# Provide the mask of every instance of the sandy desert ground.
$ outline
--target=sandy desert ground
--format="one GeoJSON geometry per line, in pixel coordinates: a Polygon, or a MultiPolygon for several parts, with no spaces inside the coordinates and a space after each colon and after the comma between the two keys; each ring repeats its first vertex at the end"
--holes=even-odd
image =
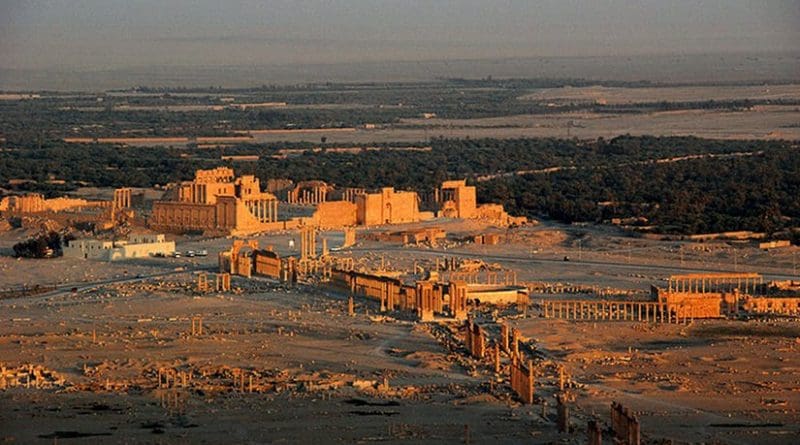
{"type": "MultiPolygon", "coordinates": [[[[59,284],[59,288],[41,295],[0,300],[0,361],[4,367],[42,366],[41,389],[16,387],[0,392],[0,435],[6,442],[181,443],[372,443],[585,443],[586,422],[594,417],[607,422],[610,402],[619,401],[638,413],[646,443],[791,443],[800,433],[800,327],[795,320],[701,321],[680,325],[627,322],[573,322],[541,318],[536,301],[559,296],[533,296],[529,310],[480,308],[472,315],[496,339],[499,320],[521,329],[523,346],[537,361],[536,404],[523,406],[511,393],[505,374],[496,375],[488,362],[468,358],[458,323],[419,324],[402,312],[379,314],[377,302],[357,298],[354,318],[347,315],[345,296],[313,286],[287,287],[267,280],[233,277],[234,292],[198,293],[193,286],[197,272],[215,268],[216,253],[230,245],[230,239],[179,238],[179,250],[209,249],[209,257],[155,259],[114,263],[59,259],[47,261],[0,259],[2,289],[31,284],[59,284]],[[564,365],[571,379],[573,433],[558,433],[554,423],[557,382],[553,364],[564,365]],[[159,388],[159,370],[173,372],[171,388],[159,388]],[[192,319],[203,319],[204,333],[192,336],[192,319]]],[[[797,248],[777,253],[739,246],[734,248],[724,243],[643,240],[624,237],[614,229],[543,224],[506,233],[513,238],[511,244],[480,246],[450,241],[440,248],[410,247],[367,241],[335,254],[353,256],[359,265],[409,269],[414,262],[428,266],[437,257],[481,258],[517,270],[520,280],[595,285],[644,292],[673,273],[708,270],[752,270],[773,278],[797,277],[793,269],[797,248]]],[[[493,228],[471,222],[437,221],[454,238],[493,228]]],[[[259,241],[287,254],[292,233],[260,235],[259,241]]],[[[331,248],[341,245],[341,232],[328,232],[331,248]]]]}

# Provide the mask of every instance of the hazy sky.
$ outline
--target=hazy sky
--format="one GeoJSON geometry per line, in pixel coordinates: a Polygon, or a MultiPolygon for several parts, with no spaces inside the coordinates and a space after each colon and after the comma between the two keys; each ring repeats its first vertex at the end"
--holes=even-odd
{"type": "Polygon", "coordinates": [[[542,56],[626,55],[675,53],[796,51],[800,45],[800,0],[426,0],[91,0],[0,0],[0,68],[32,68],[103,69],[159,65],[182,66],[256,65],[397,60],[424,60],[542,56]]]}

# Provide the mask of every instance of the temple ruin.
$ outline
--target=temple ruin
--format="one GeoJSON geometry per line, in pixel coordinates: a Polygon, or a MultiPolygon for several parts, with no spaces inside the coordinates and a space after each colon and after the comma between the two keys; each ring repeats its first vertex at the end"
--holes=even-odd
{"type": "Polygon", "coordinates": [[[492,222],[500,226],[519,225],[527,223],[527,217],[511,217],[500,204],[477,204],[476,187],[467,185],[466,179],[444,181],[439,188],[435,189],[428,205],[436,209],[436,216],[446,218],[471,219],[479,219],[492,222]]]}
{"type": "Polygon", "coordinates": [[[451,180],[444,183],[423,199],[414,191],[398,191],[391,187],[385,187],[373,192],[360,188],[349,188],[337,189],[330,185],[321,181],[306,181],[294,185],[290,182],[274,182],[273,187],[280,192],[283,200],[290,204],[316,206],[312,219],[314,224],[324,228],[330,228],[354,225],[370,226],[405,223],[429,220],[435,218],[479,219],[501,226],[518,225],[526,223],[527,219],[523,217],[512,217],[498,204],[477,204],[476,187],[466,185],[466,180],[451,180]]]}
{"type": "Polygon", "coordinates": [[[278,220],[278,201],[274,194],[261,191],[259,180],[251,175],[235,177],[232,169],[227,167],[220,167],[210,170],[198,170],[193,181],[185,182],[179,185],[177,200],[163,200],[154,202],[149,224],[153,229],[174,232],[198,231],[206,233],[243,234],[286,228],[286,224],[278,220]]]}
{"type": "Polygon", "coordinates": [[[89,223],[102,230],[110,229],[125,221],[132,221],[136,215],[133,209],[134,200],[141,204],[142,194],[134,194],[130,188],[114,189],[114,194],[112,200],[75,198],[69,197],[45,198],[42,194],[34,193],[6,196],[0,200],[0,216],[7,218],[20,218],[24,228],[32,216],[35,220],[46,220],[65,226],[69,226],[81,223],[89,223]]]}

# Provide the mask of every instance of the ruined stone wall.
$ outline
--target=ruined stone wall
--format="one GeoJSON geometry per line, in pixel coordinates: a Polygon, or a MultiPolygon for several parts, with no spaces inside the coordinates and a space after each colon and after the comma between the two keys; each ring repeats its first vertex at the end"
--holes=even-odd
{"type": "Polygon", "coordinates": [[[468,219],[481,219],[498,225],[505,226],[516,224],[523,224],[528,220],[523,217],[511,217],[500,204],[491,204],[477,205],[476,187],[467,185],[465,180],[451,180],[443,182],[440,188],[435,190],[433,200],[438,209],[438,216],[442,217],[468,219]]]}
{"type": "Polygon", "coordinates": [[[13,197],[9,197],[10,203],[8,206],[9,210],[13,212],[26,213],[33,213],[45,211],[46,209],[44,202],[43,196],[39,194],[32,194],[30,195],[13,197]]]}
{"type": "Polygon", "coordinates": [[[150,227],[159,230],[175,231],[196,230],[204,231],[217,229],[216,206],[212,205],[167,201],[157,201],[153,203],[152,213],[149,222],[150,227]]]}
{"type": "Polygon", "coordinates": [[[235,190],[234,184],[230,183],[199,183],[192,182],[182,184],[179,190],[179,200],[183,202],[209,204],[215,204],[218,196],[234,196],[235,190]]]}
{"type": "Polygon", "coordinates": [[[800,298],[784,297],[746,297],[742,305],[744,310],[751,313],[775,314],[790,315],[800,315],[800,298]]]}
{"type": "Polygon", "coordinates": [[[245,175],[236,179],[234,183],[235,187],[235,195],[242,199],[261,199],[263,194],[260,188],[260,183],[259,179],[252,175],[245,175]]]}
{"type": "Polygon", "coordinates": [[[465,181],[447,181],[442,185],[443,195],[448,195],[452,204],[452,208],[453,214],[444,216],[467,219],[475,217],[477,208],[476,188],[473,186],[467,186],[465,181]]]}
{"type": "Polygon", "coordinates": [[[157,230],[180,232],[195,230],[200,231],[220,231],[233,234],[244,234],[262,230],[283,229],[288,226],[284,223],[279,222],[271,223],[263,223],[251,213],[244,201],[231,196],[218,197],[216,204],[207,204],[172,201],[157,201],[153,203],[153,208],[149,223],[150,227],[157,230]]]}
{"type": "Polygon", "coordinates": [[[275,178],[271,179],[268,179],[266,185],[266,191],[275,194],[279,199],[283,200],[287,200],[287,195],[288,191],[294,187],[294,183],[291,179],[281,178],[275,178]]]}
{"type": "Polygon", "coordinates": [[[197,170],[195,173],[195,182],[202,183],[209,183],[232,182],[234,177],[234,172],[232,168],[228,167],[217,167],[212,169],[197,170]]]}
{"type": "Polygon", "coordinates": [[[357,224],[357,208],[355,204],[347,201],[329,201],[318,204],[312,217],[314,226],[324,229],[331,228],[337,228],[353,226],[357,224]]]}
{"type": "Polygon", "coordinates": [[[220,197],[217,204],[217,213],[218,227],[222,229],[229,230],[233,233],[245,233],[262,230],[263,223],[251,213],[244,201],[234,197],[220,197]]]}
{"type": "Polygon", "coordinates": [[[501,204],[483,204],[478,207],[475,213],[475,218],[476,218],[492,222],[498,225],[505,226],[516,224],[523,224],[528,220],[524,217],[512,217],[506,212],[501,204]]]}
{"type": "Polygon", "coordinates": [[[475,244],[488,245],[496,245],[500,243],[505,241],[505,235],[496,233],[487,233],[485,234],[480,234],[472,236],[472,240],[475,244]]]}
{"type": "Polygon", "coordinates": [[[730,310],[725,303],[724,297],[722,293],[672,293],[666,292],[659,295],[659,299],[666,304],[669,311],[681,318],[720,318],[730,310]]]}
{"type": "Polygon", "coordinates": [[[376,194],[364,194],[356,197],[357,213],[357,222],[361,225],[376,225],[383,224],[382,197],[376,194]]]}
{"type": "Polygon", "coordinates": [[[44,199],[41,194],[30,194],[21,196],[9,196],[4,198],[0,204],[0,209],[11,213],[20,214],[48,212],[58,212],[70,210],[78,210],[84,208],[110,208],[113,203],[109,201],[90,201],[80,198],[74,198],[62,197],[50,199],[44,199]]]}
{"type": "MultiPolygon", "coordinates": [[[[389,215],[384,214],[384,218],[389,220],[393,224],[419,221],[418,196],[415,192],[394,192],[393,194],[384,197],[385,202],[391,203],[391,211],[389,215]]],[[[384,203],[384,210],[386,210],[386,206],[384,203]]]]}
{"type": "Polygon", "coordinates": [[[331,275],[331,284],[340,289],[348,292],[352,289],[354,294],[378,300],[382,300],[392,302],[391,307],[399,306],[402,309],[412,309],[414,305],[414,287],[404,285],[399,279],[377,275],[373,275],[359,272],[334,269],[331,275]]]}
{"type": "Polygon", "coordinates": [[[384,283],[391,282],[395,285],[396,292],[395,297],[399,297],[399,288],[403,285],[399,280],[395,280],[385,277],[364,275],[360,274],[353,274],[352,276],[355,282],[355,292],[356,294],[380,300],[383,296],[384,283]]]}
{"type": "Polygon", "coordinates": [[[261,275],[276,279],[281,279],[281,271],[282,269],[280,256],[275,252],[268,250],[258,250],[254,253],[255,271],[256,275],[261,275]]]}

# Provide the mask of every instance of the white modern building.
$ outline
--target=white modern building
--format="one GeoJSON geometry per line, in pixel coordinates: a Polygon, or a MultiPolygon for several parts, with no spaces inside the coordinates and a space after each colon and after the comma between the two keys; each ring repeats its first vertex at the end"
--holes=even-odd
{"type": "Polygon", "coordinates": [[[175,251],[175,241],[166,241],[164,234],[131,234],[127,241],[109,241],[90,239],[80,239],[69,241],[67,245],[63,247],[63,256],[69,258],[75,258],[113,261],[148,257],[158,254],[168,255],[175,251]]]}

